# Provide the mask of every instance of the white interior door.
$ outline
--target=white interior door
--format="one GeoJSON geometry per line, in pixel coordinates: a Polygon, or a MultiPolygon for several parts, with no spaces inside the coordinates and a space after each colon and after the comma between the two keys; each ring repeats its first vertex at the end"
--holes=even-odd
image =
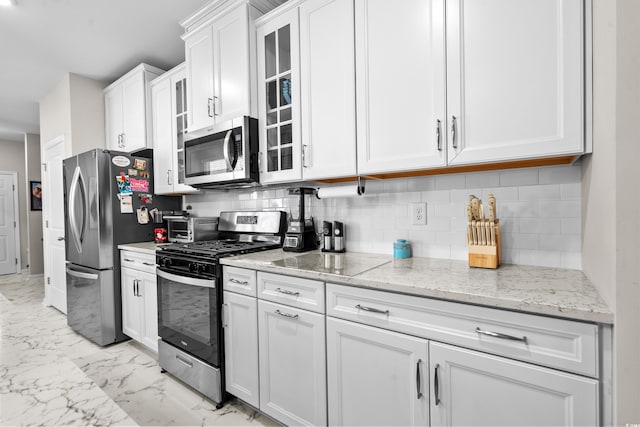
{"type": "Polygon", "coordinates": [[[65,243],[64,190],[62,166],[62,162],[65,157],[65,146],[63,137],[59,137],[46,144],[43,154],[43,169],[42,173],[43,189],[43,225],[45,284],[45,304],[50,305],[66,314],[67,310],[65,261],[65,243]]]}
{"type": "Polygon", "coordinates": [[[16,206],[16,195],[15,191],[17,178],[15,173],[9,172],[0,172],[0,275],[17,273],[20,271],[18,262],[17,253],[16,235],[17,231],[16,206]]]}

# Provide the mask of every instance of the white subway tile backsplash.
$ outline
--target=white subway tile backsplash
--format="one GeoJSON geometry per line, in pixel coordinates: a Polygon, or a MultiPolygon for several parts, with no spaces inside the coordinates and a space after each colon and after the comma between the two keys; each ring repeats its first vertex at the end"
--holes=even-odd
{"type": "Polygon", "coordinates": [[[549,184],[547,185],[521,186],[519,188],[519,195],[518,199],[521,201],[554,200],[560,200],[560,186],[555,184],[549,184]]]}
{"type": "Polygon", "coordinates": [[[519,233],[534,233],[544,235],[561,235],[561,219],[557,218],[521,218],[519,221],[519,233]]]}
{"type": "Polygon", "coordinates": [[[500,186],[514,186],[537,185],[539,176],[539,168],[527,168],[525,169],[520,169],[500,171],[499,176],[500,186]]]}
{"type": "Polygon", "coordinates": [[[559,251],[526,250],[521,250],[519,253],[518,264],[528,265],[532,265],[550,267],[561,267],[561,252],[559,251]]]}
{"type": "Polygon", "coordinates": [[[582,225],[581,218],[561,218],[561,234],[574,234],[581,235],[582,229],[582,225]]]}
{"type": "Polygon", "coordinates": [[[462,189],[466,188],[466,179],[465,174],[453,174],[449,175],[439,175],[435,176],[435,186],[436,190],[443,190],[462,189]]]}
{"type": "Polygon", "coordinates": [[[426,176],[424,177],[419,177],[411,178],[407,179],[407,191],[416,191],[420,192],[432,190],[435,190],[435,178],[431,176],[426,176]]]}
{"type": "MultiPolygon", "coordinates": [[[[561,166],[549,168],[538,168],[431,176],[389,180],[367,180],[365,197],[318,199],[312,198],[307,206],[309,215],[314,216],[318,230],[322,220],[340,220],[346,224],[346,246],[348,251],[392,254],[394,241],[403,237],[411,242],[414,256],[467,260],[466,230],[467,226],[466,207],[471,193],[482,199],[486,209],[488,194],[496,195],[502,240],[502,258],[504,263],[526,264],[581,269],[581,178],[579,166],[561,166]],[[419,201],[427,203],[427,226],[411,225],[410,203],[419,201]]],[[[237,191],[204,191],[199,195],[185,196],[185,205],[192,205],[191,214],[198,216],[215,216],[224,210],[289,210],[289,204],[294,203],[284,188],[257,189],[237,191]]]]}
{"type": "Polygon", "coordinates": [[[578,183],[574,183],[560,184],[561,200],[577,200],[581,199],[581,185],[578,181],[578,183]]]}
{"type": "Polygon", "coordinates": [[[476,173],[471,173],[465,174],[466,187],[469,188],[495,187],[500,185],[500,179],[499,172],[478,172],[476,173]]]}
{"type": "Polygon", "coordinates": [[[573,165],[567,166],[544,167],[539,169],[539,184],[556,184],[580,182],[581,178],[581,169],[580,165],[573,165]]]}
{"type": "Polygon", "coordinates": [[[555,217],[560,218],[579,218],[581,215],[581,200],[558,201],[540,200],[539,203],[539,216],[543,218],[555,217]]]}

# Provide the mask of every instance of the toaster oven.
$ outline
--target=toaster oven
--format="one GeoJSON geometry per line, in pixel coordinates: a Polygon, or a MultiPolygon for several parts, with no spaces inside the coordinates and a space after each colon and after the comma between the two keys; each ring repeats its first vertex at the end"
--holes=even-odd
{"type": "Polygon", "coordinates": [[[218,217],[201,217],[179,216],[170,216],[164,218],[168,221],[167,231],[167,235],[169,242],[187,243],[196,241],[217,239],[218,233],[218,217]]]}

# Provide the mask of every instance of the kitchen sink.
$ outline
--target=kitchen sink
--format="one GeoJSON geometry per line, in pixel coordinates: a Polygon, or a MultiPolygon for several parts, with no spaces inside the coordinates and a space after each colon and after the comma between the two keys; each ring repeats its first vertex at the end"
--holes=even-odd
{"type": "Polygon", "coordinates": [[[272,265],[280,267],[323,273],[332,274],[351,277],[385,264],[392,260],[391,256],[354,253],[331,253],[313,252],[277,260],[271,262],[272,265]]]}

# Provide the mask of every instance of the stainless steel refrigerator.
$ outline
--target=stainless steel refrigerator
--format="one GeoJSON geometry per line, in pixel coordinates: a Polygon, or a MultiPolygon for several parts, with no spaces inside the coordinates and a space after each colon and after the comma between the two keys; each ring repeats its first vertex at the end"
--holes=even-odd
{"type": "Polygon", "coordinates": [[[119,244],[153,240],[154,225],[150,213],[153,208],[160,210],[178,210],[182,200],[178,197],[153,196],[153,171],[151,158],[100,149],[96,149],[65,159],[63,165],[66,227],[65,231],[67,296],[67,323],[75,331],[102,346],[128,339],[122,330],[119,244]],[[149,219],[145,225],[145,214],[149,219]]]}

